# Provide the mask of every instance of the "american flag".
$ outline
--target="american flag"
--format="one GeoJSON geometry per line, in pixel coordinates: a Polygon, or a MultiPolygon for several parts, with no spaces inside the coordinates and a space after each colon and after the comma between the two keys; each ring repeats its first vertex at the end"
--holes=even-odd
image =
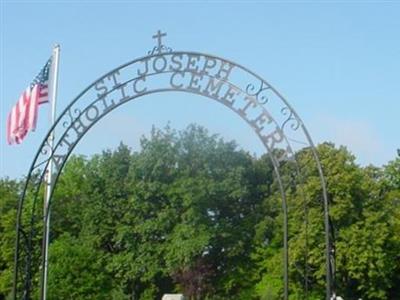
{"type": "Polygon", "coordinates": [[[45,65],[26,90],[22,94],[17,102],[9,113],[7,121],[7,140],[8,144],[19,144],[25,137],[29,130],[35,131],[38,112],[38,105],[49,102],[48,89],[49,74],[52,60],[50,58],[45,65]]]}
{"type": "Polygon", "coordinates": [[[43,104],[44,103],[49,102],[48,93],[48,83],[50,70],[51,62],[51,58],[50,58],[42,69],[32,82],[30,86],[31,90],[36,86],[34,85],[39,85],[39,104],[43,104]]]}

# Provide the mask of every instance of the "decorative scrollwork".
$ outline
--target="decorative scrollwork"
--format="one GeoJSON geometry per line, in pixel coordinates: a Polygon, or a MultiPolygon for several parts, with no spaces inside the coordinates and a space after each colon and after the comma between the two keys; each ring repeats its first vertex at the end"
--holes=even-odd
{"type": "Polygon", "coordinates": [[[270,89],[271,87],[263,81],[262,80],[260,86],[257,90],[256,87],[255,88],[254,84],[250,83],[246,86],[246,93],[250,95],[251,96],[255,96],[259,104],[263,105],[267,103],[268,103],[269,99],[265,92],[266,91],[270,89]]]}
{"type": "Polygon", "coordinates": [[[173,49],[164,45],[159,46],[161,47],[157,46],[154,46],[153,49],[148,51],[148,55],[152,55],[156,53],[160,54],[163,53],[169,53],[173,51],[173,49]]]}
{"type": "Polygon", "coordinates": [[[281,113],[285,116],[287,116],[287,117],[281,126],[281,130],[284,131],[285,126],[288,124],[290,124],[290,128],[294,131],[295,131],[299,128],[301,124],[300,120],[296,117],[292,110],[288,107],[284,107],[281,109],[281,113]]]}
{"type": "Polygon", "coordinates": [[[51,154],[52,149],[50,141],[51,136],[49,136],[45,141],[40,151],[41,155],[47,156],[50,152],[51,154]]]}
{"type": "Polygon", "coordinates": [[[67,115],[69,119],[65,120],[62,124],[62,125],[64,128],[68,128],[76,119],[81,113],[81,110],[77,108],[73,109],[73,111],[71,107],[68,111],[67,115]]]}

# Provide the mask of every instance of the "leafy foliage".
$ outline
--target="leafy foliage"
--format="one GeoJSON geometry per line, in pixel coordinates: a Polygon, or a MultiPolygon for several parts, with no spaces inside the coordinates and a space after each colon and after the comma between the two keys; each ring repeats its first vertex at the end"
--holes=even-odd
{"type": "MultiPolygon", "coordinates": [[[[234,142],[226,142],[201,127],[192,125],[180,133],[166,126],[163,130],[153,129],[149,137],[142,137],[140,152],[134,152],[122,143],[115,151],[108,150],[90,158],[75,156],[70,159],[57,185],[52,206],[52,224],[48,299],[160,299],[163,293],[182,292],[191,299],[282,299],[283,287],[282,274],[283,220],[281,196],[272,164],[266,156],[256,158],[238,148],[234,142]]],[[[362,168],[355,163],[355,158],[344,147],[336,148],[333,144],[325,143],[317,147],[327,182],[331,214],[336,239],[337,277],[337,292],[346,299],[400,299],[400,157],[381,168],[370,166],[362,168]]],[[[296,154],[303,176],[295,176],[297,168],[289,161],[282,166],[282,179],[285,183],[289,213],[290,299],[324,299],[325,272],[323,212],[320,179],[310,151],[305,149],[296,154]]],[[[0,179],[0,299],[4,299],[10,294],[12,276],[16,209],[21,182],[5,179],[0,179]]]]}

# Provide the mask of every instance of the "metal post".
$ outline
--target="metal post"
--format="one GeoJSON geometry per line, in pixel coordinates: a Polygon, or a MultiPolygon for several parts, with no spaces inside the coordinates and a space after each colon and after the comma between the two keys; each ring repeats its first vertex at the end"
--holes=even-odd
{"type": "Polygon", "coordinates": [[[283,219],[284,225],[283,223],[284,229],[284,256],[283,260],[284,266],[284,300],[287,300],[289,296],[289,280],[288,276],[289,268],[289,256],[288,235],[288,215],[287,209],[286,196],[284,195],[285,200],[283,200],[283,208],[284,212],[283,219]]]}
{"type": "MultiPolygon", "coordinates": [[[[330,236],[329,211],[329,204],[327,196],[326,184],[323,175],[321,177],[321,183],[323,191],[324,211],[325,238],[326,264],[326,300],[330,300],[332,295],[332,287],[334,278],[332,278],[332,269],[330,260],[332,251],[332,248],[330,236]]],[[[320,174],[322,174],[322,169],[319,160],[317,162],[320,174]]]]}
{"type": "Polygon", "coordinates": [[[331,263],[332,247],[330,236],[330,232],[331,228],[330,229],[329,212],[329,202],[327,194],[327,189],[324,175],[323,174],[322,167],[317,153],[315,149],[316,148],[312,148],[315,159],[317,166],[321,184],[323,197],[324,213],[324,218],[325,240],[325,245],[326,281],[326,300],[330,300],[332,296],[332,291],[334,284],[335,279],[333,276],[331,263]]]}
{"type": "Polygon", "coordinates": [[[289,270],[289,257],[288,234],[288,211],[287,200],[284,187],[279,171],[279,164],[271,155],[272,162],[274,166],[276,177],[279,184],[279,187],[282,198],[283,222],[283,272],[284,290],[283,299],[288,300],[289,294],[289,280],[288,276],[289,270]]]}
{"type": "MultiPolygon", "coordinates": [[[[47,286],[48,264],[49,233],[50,231],[50,209],[49,204],[52,190],[53,186],[53,161],[52,159],[54,143],[54,131],[52,131],[49,136],[50,154],[49,153],[50,158],[46,172],[46,175],[44,209],[43,213],[44,217],[44,227],[42,251],[43,256],[42,263],[42,275],[41,298],[43,300],[47,300],[47,286]]],[[[51,71],[49,81],[49,99],[51,103],[51,127],[54,124],[56,115],[56,103],[58,83],[59,56],[60,52],[60,46],[56,45],[53,50],[51,71]]]]}
{"type": "Polygon", "coordinates": [[[321,164],[317,151],[313,143],[310,135],[304,125],[302,125],[303,130],[311,146],[311,150],[313,155],[316,162],[321,184],[322,190],[323,201],[324,211],[324,219],[325,241],[325,252],[326,274],[326,300],[330,300],[332,296],[335,285],[335,278],[333,273],[330,259],[332,254],[332,242],[330,237],[331,227],[330,229],[329,204],[328,195],[326,183],[321,164]]]}

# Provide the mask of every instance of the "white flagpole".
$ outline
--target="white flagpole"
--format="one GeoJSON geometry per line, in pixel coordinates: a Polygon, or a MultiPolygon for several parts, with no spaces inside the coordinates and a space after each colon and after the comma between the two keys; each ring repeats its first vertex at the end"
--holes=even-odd
{"type": "MultiPolygon", "coordinates": [[[[42,292],[42,300],[47,300],[47,287],[48,265],[49,231],[50,233],[50,210],[49,203],[53,185],[53,161],[51,158],[46,171],[46,182],[44,208],[44,221],[46,222],[45,227],[45,237],[43,253],[44,257],[42,292]]],[[[51,123],[50,127],[55,123],[56,113],[56,103],[58,83],[59,59],[60,50],[60,46],[57,44],[53,49],[51,66],[49,80],[49,100],[51,104],[51,117],[50,115],[51,123]]],[[[49,136],[50,152],[50,158],[53,154],[54,140],[54,131],[52,131],[49,136]]]]}

